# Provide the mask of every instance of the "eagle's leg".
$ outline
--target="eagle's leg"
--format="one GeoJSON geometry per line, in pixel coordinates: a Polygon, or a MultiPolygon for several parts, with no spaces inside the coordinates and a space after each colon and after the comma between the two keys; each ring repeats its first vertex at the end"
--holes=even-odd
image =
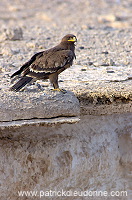
{"type": "Polygon", "coordinates": [[[66,90],[60,89],[58,83],[58,74],[56,73],[52,74],[49,76],[49,79],[54,88],[53,91],[60,91],[64,93],[66,93],[66,90]]]}
{"type": "Polygon", "coordinates": [[[58,81],[58,74],[56,73],[52,73],[54,74],[49,75],[49,79],[51,84],[53,85],[54,89],[58,89],[59,88],[58,81]]]}

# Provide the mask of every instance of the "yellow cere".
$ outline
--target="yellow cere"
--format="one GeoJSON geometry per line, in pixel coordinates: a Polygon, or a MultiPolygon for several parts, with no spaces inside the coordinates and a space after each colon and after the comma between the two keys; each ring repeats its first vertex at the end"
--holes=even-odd
{"type": "Polygon", "coordinates": [[[70,41],[75,42],[76,41],[76,37],[72,37],[74,38],[71,38],[67,41],[70,41]]]}

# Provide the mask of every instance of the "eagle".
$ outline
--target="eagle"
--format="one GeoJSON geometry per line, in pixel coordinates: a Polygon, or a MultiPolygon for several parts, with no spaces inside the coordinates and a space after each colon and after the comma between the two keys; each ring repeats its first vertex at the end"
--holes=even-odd
{"type": "Polygon", "coordinates": [[[21,66],[21,68],[13,74],[12,74],[11,78],[12,78],[19,75],[19,79],[10,89],[10,90],[18,92],[20,90],[27,84],[32,81],[42,80],[49,79],[54,89],[52,90],[62,91],[63,93],[63,89],[60,89],[58,83],[58,75],[66,69],[70,67],[73,63],[74,58],[76,58],[75,51],[75,44],[77,40],[76,36],[72,34],[68,34],[63,37],[59,45],[41,52],[39,52],[32,56],[31,59],[21,66]]]}

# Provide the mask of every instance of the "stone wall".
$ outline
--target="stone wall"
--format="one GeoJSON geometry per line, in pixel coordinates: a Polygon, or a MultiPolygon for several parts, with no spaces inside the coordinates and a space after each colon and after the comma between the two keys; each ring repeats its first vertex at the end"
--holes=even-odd
{"type": "MultiPolygon", "coordinates": [[[[58,117],[50,119],[43,119],[21,120],[6,122],[1,122],[0,143],[0,164],[1,174],[0,172],[1,187],[0,192],[1,196],[0,200],[8,199],[12,200],[21,199],[30,199],[30,197],[19,197],[18,191],[37,191],[39,196],[41,191],[42,199],[62,199],[62,197],[45,197],[43,191],[55,190],[58,191],[62,190],[69,191],[107,191],[108,193],[112,191],[127,191],[128,196],[122,197],[110,197],[106,199],[124,199],[130,200],[131,198],[130,192],[131,192],[130,180],[131,166],[131,147],[132,117],[131,113],[127,112],[125,113],[102,115],[90,115],[85,112],[85,115],[81,114],[80,119],[76,116],[72,117],[58,117]]],[[[63,197],[66,200],[71,199],[84,200],[89,198],[87,197],[75,197],[63,197]]],[[[90,199],[105,199],[104,197],[94,197],[90,199]]],[[[40,199],[40,197],[38,196],[33,199],[40,199]]]]}

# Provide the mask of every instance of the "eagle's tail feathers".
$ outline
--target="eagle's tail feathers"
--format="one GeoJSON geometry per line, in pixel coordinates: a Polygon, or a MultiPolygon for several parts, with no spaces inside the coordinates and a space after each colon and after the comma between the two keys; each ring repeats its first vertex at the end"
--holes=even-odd
{"type": "Polygon", "coordinates": [[[32,77],[23,77],[9,89],[12,91],[16,91],[16,92],[23,88],[23,87],[33,79],[32,77]]]}

